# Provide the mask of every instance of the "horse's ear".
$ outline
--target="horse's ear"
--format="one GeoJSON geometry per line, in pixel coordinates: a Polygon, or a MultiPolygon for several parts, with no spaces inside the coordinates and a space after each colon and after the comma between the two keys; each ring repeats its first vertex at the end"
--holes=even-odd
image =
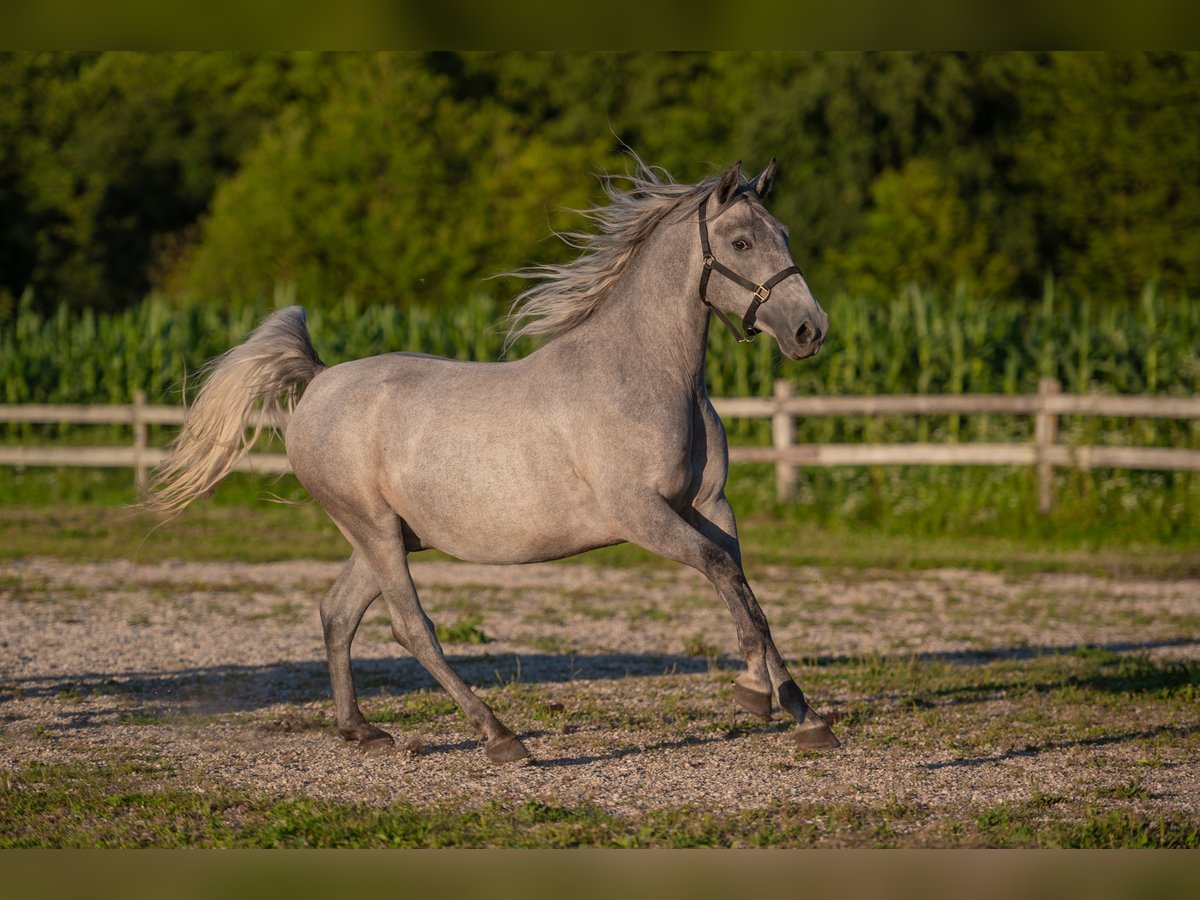
{"type": "Polygon", "coordinates": [[[756,194],[761,198],[765,198],[771,189],[777,172],[777,165],[776,160],[773,156],[771,161],[763,172],[759,174],[753,183],[752,187],[756,194]]]}
{"type": "Polygon", "coordinates": [[[722,175],[715,192],[718,204],[723,205],[733,197],[740,184],[740,173],[741,161],[739,160],[726,169],[722,175]]]}

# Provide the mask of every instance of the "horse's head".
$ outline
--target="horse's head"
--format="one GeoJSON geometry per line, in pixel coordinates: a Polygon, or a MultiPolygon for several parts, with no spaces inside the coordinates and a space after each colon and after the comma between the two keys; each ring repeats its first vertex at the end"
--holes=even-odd
{"type": "MultiPolygon", "coordinates": [[[[828,332],[828,317],[811,293],[800,270],[791,260],[788,229],[767,212],[762,202],[772,185],[777,169],[774,158],[764,171],[748,183],[741,182],[740,161],[724,171],[713,193],[700,204],[700,230],[705,269],[701,277],[701,298],[718,312],[740,318],[749,339],[761,330],[775,338],[785,356],[799,360],[816,354],[828,332]]],[[[722,315],[734,334],[737,329],[722,315]]]]}

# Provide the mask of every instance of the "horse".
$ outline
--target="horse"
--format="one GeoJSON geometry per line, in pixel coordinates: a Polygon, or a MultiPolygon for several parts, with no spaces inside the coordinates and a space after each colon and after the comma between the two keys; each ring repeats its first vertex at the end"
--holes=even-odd
{"type": "Polygon", "coordinates": [[[694,184],[683,184],[635,156],[632,173],[601,178],[608,203],[585,210],[594,230],[564,236],[582,252],[571,263],[535,266],[518,272],[534,282],[512,302],[507,348],[519,335],[541,335],[547,339],[525,357],[491,362],[459,361],[413,352],[389,353],[326,367],[313,347],[302,308],[293,306],[273,312],[244,342],[213,361],[143,505],[176,514],[193,500],[214,490],[274,416],[285,417],[284,443],[294,474],[348,540],[353,552],[320,606],[339,736],[366,749],[386,748],[394,738],[365,719],[356,700],[349,650],[365,611],[382,596],[394,637],[444,687],[485,742],[486,757],[497,765],[529,760],[528,749],[451,667],[420,602],[408,565],[408,555],[431,547],[472,563],[517,564],[559,559],[627,541],[702,572],[730,610],[745,668],[733,681],[734,700],[750,713],[770,722],[774,701],[797,722],[791,736],[801,749],[838,748],[839,740],[806,699],[784,663],[744,572],[734,513],[725,495],[728,459],[725,429],[706,392],[705,357],[711,312],[743,343],[765,331],[793,361],[816,355],[828,332],[828,319],[790,255],[789,232],[763,205],[777,174],[775,159],[756,178],[744,179],[739,162],[694,184]]]}

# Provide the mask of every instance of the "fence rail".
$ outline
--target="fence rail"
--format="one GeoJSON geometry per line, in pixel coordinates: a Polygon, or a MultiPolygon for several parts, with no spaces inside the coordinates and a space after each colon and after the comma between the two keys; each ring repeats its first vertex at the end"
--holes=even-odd
{"type": "MultiPolygon", "coordinates": [[[[1037,467],[1039,510],[1046,514],[1054,505],[1052,470],[1057,467],[1175,470],[1200,471],[1200,451],[1187,449],[1083,446],[1057,444],[1059,415],[1200,419],[1200,398],[1123,395],[1064,395],[1057,380],[1043,378],[1035,395],[906,395],[811,397],[793,397],[791,382],[776,381],[772,398],[712,398],[716,410],[724,418],[766,418],[772,420],[772,446],[756,447],[734,446],[729,449],[730,461],[775,464],[778,497],[789,500],[794,494],[798,466],[972,465],[1037,467]],[[1034,440],[1026,443],[930,443],[796,444],[794,435],[796,417],[920,415],[969,415],[974,413],[1034,416],[1034,440]]],[[[132,405],[0,405],[0,423],[30,423],[127,424],[133,428],[133,446],[87,447],[0,446],[0,465],[115,467],[133,467],[138,484],[143,484],[148,470],[166,457],[166,450],[148,446],[149,424],[181,425],[186,411],[178,406],[147,405],[144,392],[138,391],[132,405]]],[[[253,452],[238,463],[237,469],[275,475],[291,471],[285,454],[253,452]]]]}

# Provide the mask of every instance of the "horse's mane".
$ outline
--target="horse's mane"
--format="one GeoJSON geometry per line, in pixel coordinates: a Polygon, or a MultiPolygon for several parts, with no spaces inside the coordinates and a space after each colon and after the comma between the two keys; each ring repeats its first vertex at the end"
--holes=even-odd
{"type": "Polygon", "coordinates": [[[539,282],[515,297],[510,309],[505,351],[522,335],[559,335],[579,325],[602,303],[635,254],[660,222],[675,211],[682,218],[694,213],[700,202],[713,190],[720,176],[711,176],[696,184],[677,184],[665,169],[646,165],[636,154],[629,152],[636,167],[631,175],[600,175],[603,189],[611,203],[578,211],[597,227],[595,232],[568,232],[559,235],[566,243],[583,251],[575,260],[564,264],[541,264],[508,274],[539,282]]]}

